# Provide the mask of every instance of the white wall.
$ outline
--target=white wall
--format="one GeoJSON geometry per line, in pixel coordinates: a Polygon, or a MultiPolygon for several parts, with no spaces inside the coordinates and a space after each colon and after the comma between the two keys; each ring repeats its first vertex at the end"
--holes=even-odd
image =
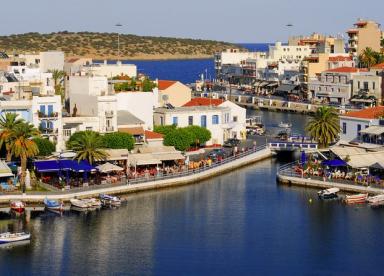
{"type": "Polygon", "coordinates": [[[49,70],[64,70],[64,53],[60,51],[49,51],[47,52],[40,52],[40,66],[41,72],[46,72],[49,70]]]}
{"type": "Polygon", "coordinates": [[[358,138],[358,125],[361,125],[361,130],[362,130],[370,126],[377,125],[379,125],[379,120],[377,119],[362,119],[350,117],[342,116],[340,116],[340,139],[346,141],[350,141],[357,140],[358,138]],[[344,122],[346,125],[346,133],[343,133],[343,126],[344,122]]]}
{"type": "Polygon", "coordinates": [[[83,67],[84,70],[87,71],[91,72],[93,75],[104,76],[108,78],[111,78],[115,76],[123,74],[128,76],[131,77],[136,77],[137,75],[137,69],[136,65],[132,64],[123,64],[120,62],[115,63],[117,64],[106,64],[106,61],[105,63],[99,64],[92,64],[92,66],[83,67]]]}
{"type": "MultiPolygon", "coordinates": [[[[225,107],[230,108],[230,120],[228,124],[231,128],[230,130],[229,128],[230,134],[236,133],[236,137],[239,139],[243,138],[247,138],[244,136],[246,132],[246,109],[241,107],[234,103],[229,101],[226,101],[219,105],[221,107],[225,107]],[[237,121],[234,120],[234,117],[236,117],[237,121]]],[[[233,135],[230,136],[233,137],[233,135]]]]}

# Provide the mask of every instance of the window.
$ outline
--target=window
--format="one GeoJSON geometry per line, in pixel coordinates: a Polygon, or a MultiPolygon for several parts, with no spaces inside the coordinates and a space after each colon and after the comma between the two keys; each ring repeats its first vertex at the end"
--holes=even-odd
{"type": "Polygon", "coordinates": [[[368,88],[369,90],[368,85],[369,87],[368,82],[364,82],[364,90],[368,90],[368,88]]]}
{"type": "Polygon", "coordinates": [[[164,125],[164,117],[160,117],[160,125],[164,125]]]}
{"type": "Polygon", "coordinates": [[[48,114],[46,114],[50,116],[53,112],[53,105],[48,105],[48,114]]]}
{"type": "Polygon", "coordinates": [[[172,117],[172,124],[177,126],[178,124],[178,117],[172,117]]]}
{"type": "Polygon", "coordinates": [[[238,121],[238,117],[237,116],[233,116],[233,122],[237,122],[238,121]]]}
{"type": "Polygon", "coordinates": [[[377,83],[373,82],[372,85],[372,89],[375,90],[375,84],[377,83]]]}
{"type": "Polygon", "coordinates": [[[359,123],[357,126],[357,135],[360,136],[361,134],[360,133],[361,129],[361,125],[359,123]]]}
{"type": "Polygon", "coordinates": [[[193,125],[193,116],[189,116],[188,119],[188,125],[193,125]]]}
{"type": "Polygon", "coordinates": [[[45,114],[45,105],[41,105],[40,108],[40,112],[43,114],[45,114]]]}
{"type": "Polygon", "coordinates": [[[71,129],[63,129],[63,135],[66,137],[70,137],[71,135],[71,129]]]}
{"type": "Polygon", "coordinates": [[[342,124],[342,133],[345,134],[346,134],[346,131],[347,125],[344,121],[342,124]]]}
{"type": "Polygon", "coordinates": [[[206,115],[202,115],[201,118],[201,127],[205,127],[206,129],[207,125],[207,116],[206,115]]]}
{"type": "Polygon", "coordinates": [[[230,114],[229,113],[225,113],[224,118],[224,123],[228,123],[229,121],[230,114]]]}
{"type": "Polygon", "coordinates": [[[357,84],[358,89],[360,89],[360,81],[358,81],[357,84]]]}
{"type": "Polygon", "coordinates": [[[219,124],[219,116],[217,115],[213,115],[212,118],[212,124],[215,125],[219,124]]]}

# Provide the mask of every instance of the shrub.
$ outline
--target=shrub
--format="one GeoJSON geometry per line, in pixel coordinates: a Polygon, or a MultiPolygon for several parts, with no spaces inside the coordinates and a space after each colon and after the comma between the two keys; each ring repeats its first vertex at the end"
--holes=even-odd
{"type": "Polygon", "coordinates": [[[117,149],[125,149],[132,150],[135,142],[133,137],[131,134],[120,132],[116,132],[114,133],[109,133],[104,135],[103,137],[103,141],[106,148],[117,149]]]}
{"type": "Polygon", "coordinates": [[[33,140],[36,144],[39,150],[39,155],[42,156],[47,156],[53,154],[51,153],[55,151],[55,146],[52,142],[47,139],[43,138],[34,138],[33,140]]]}
{"type": "Polygon", "coordinates": [[[165,135],[164,140],[164,145],[169,146],[173,146],[178,150],[182,151],[186,151],[190,146],[193,142],[192,134],[183,128],[179,128],[172,131],[165,135]]]}
{"type": "Polygon", "coordinates": [[[183,128],[190,133],[192,138],[192,144],[190,145],[197,144],[204,144],[211,139],[211,133],[208,129],[198,126],[193,125],[183,128]]]}

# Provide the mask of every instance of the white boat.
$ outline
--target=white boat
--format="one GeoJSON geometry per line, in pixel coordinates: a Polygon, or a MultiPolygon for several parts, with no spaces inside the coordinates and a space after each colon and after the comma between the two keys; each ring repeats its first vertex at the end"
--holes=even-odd
{"type": "Polygon", "coordinates": [[[10,243],[14,242],[18,242],[26,240],[29,240],[31,236],[29,233],[22,232],[14,233],[7,232],[5,233],[0,234],[0,244],[10,243]]]}
{"type": "Polygon", "coordinates": [[[378,207],[384,205],[384,194],[382,194],[378,195],[369,197],[366,199],[368,203],[371,207],[378,207]]]}
{"type": "Polygon", "coordinates": [[[107,195],[105,194],[101,194],[99,195],[102,205],[105,206],[120,206],[121,204],[121,199],[119,197],[107,195]]]}
{"type": "Polygon", "coordinates": [[[356,194],[354,195],[347,195],[345,199],[345,202],[348,204],[360,204],[365,203],[368,196],[368,194],[356,194]]]}
{"type": "Polygon", "coordinates": [[[11,201],[10,206],[11,210],[15,211],[16,212],[20,213],[24,212],[26,205],[21,201],[11,201]]]}
{"type": "Polygon", "coordinates": [[[287,122],[280,122],[278,126],[281,128],[291,128],[292,124],[287,122]]]}
{"type": "Polygon", "coordinates": [[[83,199],[83,201],[87,202],[90,208],[94,207],[99,208],[97,207],[101,207],[102,204],[100,200],[95,198],[91,198],[87,199],[83,199]]]}
{"type": "Polygon", "coordinates": [[[84,209],[90,208],[92,206],[90,205],[88,200],[79,199],[73,198],[75,199],[70,199],[70,201],[71,205],[77,208],[84,209]]]}
{"type": "Polygon", "coordinates": [[[337,193],[341,190],[338,188],[330,188],[318,192],[318,195],[320,199],[331,199],[338,198],[338,197],[337,193]]]}

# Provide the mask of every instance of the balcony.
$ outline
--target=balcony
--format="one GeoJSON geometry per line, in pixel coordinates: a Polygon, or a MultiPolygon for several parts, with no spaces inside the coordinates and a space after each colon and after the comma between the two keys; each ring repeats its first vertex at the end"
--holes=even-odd
{"type": "Polygon", "coordinates": [[[50,114],[46,114],[40,111],[37,111],[38,117],[40,119],[57,119],[58,117],[58,112],[51,112],[50,114]]]}
{"type": "Polygon", "coordinates": [[[108,118],[112,118],[114,116],[114,112],[112,111],[105,111],[105,116],[108,118]]]}
{"type": "Polygon", "coordinates": [[[58,135],[58,129],[51,128],[47,127],[39,127],[39,130],[42,136],[54,136],[58,135]]]}

